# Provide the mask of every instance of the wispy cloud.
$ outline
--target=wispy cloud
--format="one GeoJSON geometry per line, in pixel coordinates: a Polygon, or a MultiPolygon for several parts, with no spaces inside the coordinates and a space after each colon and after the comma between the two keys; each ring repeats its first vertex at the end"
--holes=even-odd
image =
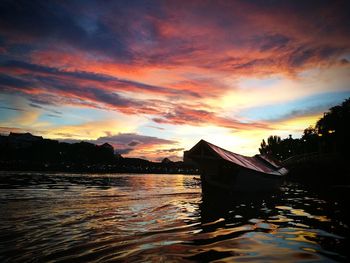
{"type": "Polygon", "coordinates": [[[10,110],[14,111],[18,111],[23,112],[24,110],[20,108],[8,107],[4,106],[0,106],[0,109],[10,110]]]}

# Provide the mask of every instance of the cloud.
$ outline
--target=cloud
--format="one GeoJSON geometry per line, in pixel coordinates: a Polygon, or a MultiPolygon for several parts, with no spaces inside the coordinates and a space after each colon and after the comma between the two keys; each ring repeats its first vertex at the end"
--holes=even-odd
{"type": "Polygon", "coordinates": [[[20,79],[5,75],[1,75],[0,79],[2,82],[0,85],[0,90],[3,92],[12,94],[15,92],[20,95],[25,96],[30,100],[38,104],[43,103],[47,105],[51,105],[74,104],[99,108],[109,108],[119,110],[123,112],[129,112],[148,111],[152,110],[149,104],[145,103],[120,95],[115,92],[109,91],[92,86],[85,86],[78,82],[74,83],[57,79],[56,77],[36,76],[31,75],[30,80],[25,81],[20,79]]]}
{"type": "Polygon", "coordinates": [[[127,144],[132,147],[133,147],[141,143],[142,142],[136,141],[131,141],[131,142],[127,144]]]}
{"type": "Polygon", "coordinates": [[[24,110],[20,108],[8,107],[4,106],[0,106],[0,109],[10,110],[14,111],[18,111],[23,112],[24,110]]]}
{"type": "Polygon", "coordinates": [[[260,122],[245,122],[241,121],[231,118],[218,116],[215,112],[205,111],[207,110],[195,109],[188,108],[186,107],[178,106],[172,111],[167,113],[159,118],[154,118],[153,121],[157,123],[181,125],[203,126],[210,124],[235,130],[238,129],[267,129],[268,125],[264,123],[260,122]]]}
{"type": "Polygon", "coordinates": [[[163,144],[174,144],[177,142],[176,141],[158,138],[157,137],[142,135],[135,133],[119,133],[119,134],[111,136],[106,136],[100,137],[95,141],[103,143],[106,142],[117,145],[127,145],[132,146],[128,144],[136,142],[138,143],[134,145],[135,146],[140,144],[144,145],[163,144]]]}
{"type": "Polygon", "coordinates": [[[165,145],[172,145],[177,144],[177,141],[164,139],[152,136],[141,135],[136,133],[118,133],[120,134],[110,136],[106,136],[100,137],[92,142],[100,144],[107,142],[114,146],[114,147],[118,153],[131,156],[136,153],[138,157],[141,152],[151,152],[165,145]]]}
{"type": "Polygon", "coordinates": [[[69,133],[65,133],[59,132],[58,133],[54,133],[55,136],[58,136],[67,138],[76,137],[77,135],[69,133]]]}
{"type": "MultiPolygon", "coordinates": [[[[20,94],[27,97],[29,100],[40,107],[40,104],[49,105],[58,105],[67,104],[106,109],[113,109],[128,114],[136,114],[136,113],[157,115],[152,119],[158,123],[167,123],[179,125],[185,124],[196,125],[202,125],[206,123],[213,124],[235,129],[239,128],[258,127],[264,127],[264,124],[252,123],[247,124],[231,119],[217,116],[216,114],[205,109],[191,109],[192,104],[178,107],[174,104],[166,101],[152,100],[143,101],[134,99],[118,94],[114,89],[101,87],[95,81],[99,81],[110,84],[111,79],[115,82],[116,78],[104,75],[85,72],[65,72],[58,69],[16,61],[9,61],[4,63],[4,66],[8,68],[16,68],[35,71],[30,71],[30,77],[26,74],[20,75],[25,81],[18,78],[14,82],[12,77],[3,74],[4,79],[11,79],[11,81],[4,82],[4,91],[11,92],[15,90],[20,94]],[[90,81],[93,80],[93,83],[86,83],[82,80],[90,81]],[[69,77],[63,79],[60,76],[69,77]],[[83,81],[76,81],[76,78],[83,81]],[[26,82],[26,86],[21,84],[26,82]],[[16,85],[18,81],[20,85],[16,85]],[[167,111],[166,115],[163,111],[167,111]],[[38,74],[45,73],[45,75],[38,74]]],[[[190,83],[182,83],[182,88],[203,81],[203,85],[209,87],[207,91],[206,96],[210,95],[214,89],[222,90],[221,86],[217,88],[214,84],[210,89],[209,83],[215,83],[210,80],[205,84],[203,80],[197,80],[190,83]]],[[[123,81],[123,84],[129,85],[133,82],[123,81]]],[[[210,108],[210,106],[198,103],[205,108],[210,108]]],[[[143,85],[148,90],[149,85],[143,85]]],[[[133,85],[142,85],[133,83],[133,85]]]]}
{"type": "Polygon", "coordinates": [[[116,148],[116,152],[119,154],[123,155],[127,155],[133,151],[135,149],[133,148],[118,148],[117,150],[116,148]]]}
{"type": "MultiPolygon", "coordinates": [[[[53,114],[48,114],[48,116],[53,117],[63,117],[59,115],[62,115],[62,112],[44,107],[40,105],[33,103],[32,103],[27,104],[31,107],[44,110],[52,113],[53,114]]],[[[43,104],[45,103],[40,103],[43,104]]],[[[47,104],[46,102],[45,104],[47,104]]]]}
{"type": "Polygon", "coordinates": [[[103,103],[116,108],[122,111],[126,111],[125,107],[130,107],[131,112],[137,112],[139,107],[140,112],[147,112],[152,110],[148,102],[138,102],[134,99],[128,98],[117,93],[143,92],[147,94],[174,97],[178,96],[187,97],[200,97],[199,93],[189,90],[184,89],[168,88],[156,86],[128,80],[121,79],[107,75],[81,71],[63,71],[57,68],[48,67],[29,63],[21,61],[5,61],[2,65],[9,73],[21,71],[21,74],[16,74],[16,78],[8,75],[2,74],[0,78],[3,84],[3,90],[9,92],[13,91],[13,86],[19,92],[26,94],[41,94],[34,97],[29,95],[31,101],[35,101],[39,104],[43,102],[47,104],[51,101],[52,104],[62,103],[66,102],[72,104],[79,102],[77,98],[82,101],[86,98],[92,102],[103,103]],[[52,96],[50,101],[50,93],[57,94],[64,94],[66,99],[58,102],[56,96],[52,96]],[[41,95],[47,97],[43,100],[39,100],[41,95]]]}
{"type": "Polygon", "coordinates": [[[287,45],[291,40],[290,38],[282,34],[274,34],[270,35],[266,34],[268,35],[258,35],[258,36],[254,38],[253,43],[259,44],[258,45],[261,51],[266,51],[274,49],[282,49],[286,47],[287,45]]]}
{"type": "MultiPolygon", "coordinates": [[[[291,104],[293,100],[331,90],[335,92],[347,90],[350,45],[349,4],[344,1],[308,1],[304,3],[293,1],[155,1],[83,1],[20,1],[0,1],[0,94],[11,98],[2,109],[9,123],[1,123],[2,126],[23,128],[23,123],[10,122],[11,114],[25,114],[13,109],[23,109],[37,113],[26,115],[31,124],[42,128],[50,134],[70,134],[72,139],[90,139],[106,137],[127,154],[156,154],[155,145],[165,149],[179,148],[182,144],[148,142],[131,132],[141,130],[156,124],[152,134],[165,134],[171,138],[182,137],[185,127],[203,129],[209,126],[221,127],[229,132],[269,131],[273,128],[266,115],[268,105],[291,104]],[[94,127],[104,113],[110,122],[121,117],[147,120],[143,124],[136,123],[125,129],[109,129],[109,125],[94,127]],[[244,115],[244,111],[265,105],[264,112],[248,118],[244,115]],[[63,108],[74,109],[74,114],[65,114],[63,108]],[[254,79],[254,88],[244,83],[250,79],[254,79]],[[86,116],[86,111],[97,113],[86,116]],[[72,124],[63,127],[63,121],[72,124]],[[276,85],[273,79],[280,79],[276,85]],[[85,127],[81,122],[89,122],[85,127]],[[114,137],[118,132],[122,132],[118,137],[114,137]]],[[[293,118],[316,110],[295,107],[280,118],[293,118]]]]}
{"type": "Polygon", "coordinates": [[[168,153],[181,152],[185,150],[184,148],[172,148],[168,149],[162,149],[157,152],[161,153],[168,153]]]}
{"type": "Polygon", "coordinates": [[[62,118],[62,116],[53,114],[46,114],[46,116],[54,118],[62,118]]]}
{"type": "MultiPolygon", "coordinates": [[[[179,142],[172,140],[164,139],[153,136],[142,135],[135,133],[119,133],[115,135],[103,136],[93,140],[83,140],[91,143],[98,144],[108,143],[112,145],[118,153],[126,155],[134,154],[136,152],[142,152],[146,151],[153,152],[158,152],[159,147],[171,145],[175,145],[179,142]]],[[[69,143],[79,142],[82,140],[77,140],[69,138],[70,139],[64,139],[64,138],[60,141],[70,142],[69,143]]],[[[161,152],[175,152],[183,148],[173,148],[169,149],[166,149],[161,152]]],[[[69,134],[60,134],[66,137],[73,137],[71,136],[66,136],[69,134]]]]}
{"type": "Polygon", "coordinates": [[[17,2],[5,1],[1,3],[0,14],[0,28],[4,34],[18,40],[36,40],[42,45],[59,44],[78,49],[82,49],[99,54],[107,53],[109,55],[121,59],[128,59],[130,54],[121,32],[115,32],[100,20],[97,20],[92,24],[84,26],[84,20],[89,18],[83,16],[77,17],[73,14],[75,10],[70,9],[67,5],[56,2],[28,1],[19,1],[17,2]]]}
{"type": "Polygon", "coordinates": [[[4,90],[8,87],[24,88],[25,87],[29,86],[30,82],[25,81],[19,78],[18,78],[3,74],[0,74],[0,90],[4,90]]]}
{"type": "MultiPolygon", "coordinates": [[[[0,25],[6,40],[10,43],[19,38],[17,42],[36,47],[30,50],[50,49],[54,42],[61,52],[81,53],[92,61],[113,59],[114,63],[121,63],[138,67],[153,66],[177,67],[186,65],[201,68],[209,67],[234,72],[236,67],[231,68],[224,62],[219,68],[220,62],[238,61],[243,65],[254,59],[258,61],[275,61],[274,57],[281,64],[280,71],[289,66],[287,58],[294,54],[298,56],[295,60],[290,59],[295,71],[315,54],[312,50],[336,48],[343,53],[348,51],[349,31],[345,21],[349,21],[348,6],[341,2],[329,3],[325,5],[321,2],[312,4],[312,9],[307,5],[291,2],[271,4],[272,8],[266,8],[270,4],[251,1],[219,2],[221,3],[194,1],[187,3],[137,1],[131,4],[126,1],[111,2],[100,5],[93,1],[86,1],[83,6],[76,3],[28,1],[21,1],[17,3],[6,1],[2,3],[0,25]],[[320,24],[318,17],[326,18],[320,24]],[[301,46],[309,46],[301,50],[301,46]]],[[[314,64],[326,59],[319,56],[314,64]]],[[[251,72],[240,70],[239,74],[251,72]]],[[[263,62],[261,68],[267,65],[263,62]]]]}

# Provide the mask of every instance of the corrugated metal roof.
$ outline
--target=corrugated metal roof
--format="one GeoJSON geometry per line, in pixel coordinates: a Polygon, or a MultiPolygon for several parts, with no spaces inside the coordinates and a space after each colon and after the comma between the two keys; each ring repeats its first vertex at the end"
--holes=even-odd
{"type": "MultiPolygon", "coordinates": [[[[275,162],[271,162],[271,160],[266,157],[262,156],[247,157],[236,153],[231,152],[208,142],[202,140],[198,143],[204,143],[214,151],[217,155],[223,159],[236,164],[243,167],[260,172],[268,174],[279,175],[285,175],[288,171],[284,168],[279,166],[275,162]],[[262,160],[258,158],[264,159],[262,160]]],[[[192,149],[197,146],[196,144],[192,149]]]]}

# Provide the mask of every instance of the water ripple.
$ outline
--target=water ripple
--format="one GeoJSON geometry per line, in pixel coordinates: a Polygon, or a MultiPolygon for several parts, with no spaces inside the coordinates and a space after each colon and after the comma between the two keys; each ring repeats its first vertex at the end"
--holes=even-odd
{"type": "Polygon", "coordinates": [[[211,261],[230,262],[234,261],[271,262],[297,262],[312,261],[317,262],[348,261],[347,252],[349,245],[349,219],[342,204],[318,195],[298,185],[288,185],[279,193],[272,196],[228,199],[203,199],[197,176],[172,175],[70,174],[12,173],[0,173],[0,262],[116,262],[172,261],[177,262],[211,261]]]}

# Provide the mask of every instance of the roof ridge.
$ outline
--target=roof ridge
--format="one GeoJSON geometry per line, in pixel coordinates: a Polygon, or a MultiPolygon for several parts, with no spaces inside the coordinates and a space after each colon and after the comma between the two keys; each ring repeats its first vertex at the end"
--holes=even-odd
{"type": "Polygon", "coordinates": [[[254,158],[254,156],[247,156],[237,153],[230,151],[214,144],[207,141],[203,139],[200,140],[202,141],[213,146],[218,148],[226,152],[237,155],[247,158],[254,158]]]}

